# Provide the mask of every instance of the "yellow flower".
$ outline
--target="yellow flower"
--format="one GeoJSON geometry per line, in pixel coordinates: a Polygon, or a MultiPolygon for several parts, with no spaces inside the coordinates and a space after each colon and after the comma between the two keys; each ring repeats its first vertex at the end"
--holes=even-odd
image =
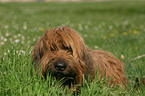
{"type": "Polygon", "coordinates": [[[105,37],[104,35],[104,39],[107,39],[106,35],[105,37]]]}
{"type": "Polygon", "coordinates": [[[137,30],[134,30],[133,33],[136,34],[137,34],[137,30]]]}
{"type": "Polygon", "coordinates": [[[140,49],[138,48],[140,47],[136,46],[136,50],[140,49]]]}
{"type": "Polygon", "coordinates": [[[114,37],[114,34],[110,34],[110,37],[114,37]]]}
{"type": "Polygon", "coordinates": [[[41,31],[44,31],[46,29],[42,28],[41,27],[41,31]]]}
{"type": "Polygon", "coordinates": [[[119,35],[119,31],[117,30],[115,30],[115,32],[118,36],[119,35]]]}
{"type": "Polygon", "coordinates": [[[123,32],[123,36],[124,34],[126,37],[127,33],[128,32],[123,32]]]}

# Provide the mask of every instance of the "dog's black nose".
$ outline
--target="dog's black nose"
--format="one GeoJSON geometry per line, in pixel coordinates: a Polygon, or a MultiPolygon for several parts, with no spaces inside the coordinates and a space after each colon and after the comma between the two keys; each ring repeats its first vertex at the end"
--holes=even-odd
{"type": "Polygon", "coordinates": [[[55,69],[59,71],[64,71],[66,67],[66,64],[62,62],[56,62],[55,64],[54,62],[55,69]]]}

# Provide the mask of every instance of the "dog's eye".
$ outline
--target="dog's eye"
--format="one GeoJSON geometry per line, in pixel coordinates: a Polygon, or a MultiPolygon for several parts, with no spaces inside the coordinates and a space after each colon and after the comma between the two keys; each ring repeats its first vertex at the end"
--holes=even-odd
{"type": "Polygon", "coordinates": [[[54,48],[50,47],[50,51],[54,51],[54,48]]]}
{"type": "Polygon", "coordinates": [[[71,46],[69,49],[70,52],[73,52],[71,46]]]}
{"type": "Polygon", "coordinates": [[[50,51],[54,51],[58,49],[57,48],[56,45],[52,45],[51,47],[50,45],[50,51]]]}
{"type": "Polygon", "coordinates": [[[65,47],[65,50],[68,50],[68,52],[72,52],[72,48],[70,47],[65,47]]]}
{"type": "Polygon", "coordinates": [[[71,46],[67,46],[66,44],[62,43],[62,48],[68,52],[73,52],[71,46]]]}

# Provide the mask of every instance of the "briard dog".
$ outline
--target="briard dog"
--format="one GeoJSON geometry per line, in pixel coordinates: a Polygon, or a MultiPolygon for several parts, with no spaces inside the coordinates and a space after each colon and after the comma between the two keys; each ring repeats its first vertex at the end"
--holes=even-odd
{"type": "Polygon", "coordinates": [[[77,32],[70,28],[66,26],[58,28],[55,28],[45,32],[43,36],[38,40],[32,52],[32,57],[34,65],[35,70],[37,69],[40,74],[41,74],[43,78],[45,78],[51,74],[56,80],[60,80],[65,78],[63,85],[67,86],[70,88],[77,88],[75,87],[79,85],[81,86],[83,81],[83,77],[87,79],[88,81],[88,76],[90,79],[94,79],[97,72],[97,78],[103,79],[107,79],[107,83],[109,86],[114,85],[112,86],[119,84],[122,86],[126,85],[127,81],[127,80],[124,74],[123,63],[113,55],[110,53],[105,51],[99,50],[92,50],[86,47],[84,42],[83,40],[77,32]]]}

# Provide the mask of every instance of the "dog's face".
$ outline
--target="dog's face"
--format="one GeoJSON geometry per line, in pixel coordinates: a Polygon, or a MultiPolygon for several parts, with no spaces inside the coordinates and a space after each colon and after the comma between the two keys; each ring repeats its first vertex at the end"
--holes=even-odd
{"type": "Polygon", "coordinates": [[[42,75],[45,79],[50,72],[58,81],[65,78],[70,80],[71,78],[71,83],[76,84],[81,84],[82,78],[84,73],[85,74],[87,70],[88,72],[87,67],[88,57],[85,45],[81,37],[73,30],[68,27],[61,27],[63,28],[58,28],[48,31],[46,31],[44,35],[39,39],[32,53],[33,57],[33,61],[35,64],[35,69],[38,68],[39,72],[41,70],[42,75]],[[37,67],[38,65],[40,67],[37,67]]]}
{"type": "Polygon", "coordinates": [[[57,80],[59,80],[66,77],[72,77],[74,79],[78,74],[80,69],[82,69],[83,70],[79,63],[80,63],[79,60],[74,58],[72,54],[73,53],[67,50],[61,50],[57,51],[49,52],[49,54],[47,54],[44,56],[43,57],[41,60],[42,68],[42,75],[45,76],[49,73],[53,74],[54,78],[55,76],[57,80]]]}

